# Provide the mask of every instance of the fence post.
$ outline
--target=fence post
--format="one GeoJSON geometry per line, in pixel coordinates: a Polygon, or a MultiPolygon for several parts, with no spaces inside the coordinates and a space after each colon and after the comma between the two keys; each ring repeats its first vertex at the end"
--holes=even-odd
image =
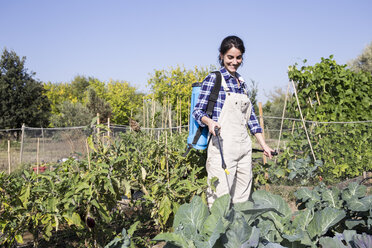
{"type": "Polygon", "coordinates": [[[23,151],[23,147],[24,135],[25,124],[22,124],[22,127],[21,140],[20,156],[20,164],[22,164],[23,151]]]}
{"type": "Polygon", "coordinates": [[[10,140],[8,140],[8,173],[10,176],[11,168],[11,163],[10,148],[10,140]]]}
{"type": "MultiPolygon", "coordinates": [[[[263,116],[262,103],[260,102],[258,103],[259,107],[260,123],[262,130],[262,134],[265,139],[264,125],[263,116]]],[[[263,156],[263,163],[266,164],[267,162],[266,156],[264,154],[263,156]]]]}
{"type": "Polygon", "coordinates": [[[169,120],[169,124],[170,134],[172,137],[172,118],[171,114],[172,116],[171,109],[171,104],[169,99],[169,95],[168,98],[168,106],[169,120]]]}
{"type": "Polygon", "coordinates": [[[88,170],[90,171],[91,166],[90,159],[90,155],[88,141],[88,139],[89,138],[85,139],[87,153],[88,165],[88,170]]]}
{"type": "Polygon", "coordinates": [[[180,102],[179,106],[180,110],[179,121],[180,129],[179,127],[179,132],[182,133],[182,97],[180,97],[180,102]]]}
{"type": "MultiPolygon", "coordinates": [[[[99,125],[100,125],[100,115],[101,114],[97,113],[97,126],[99,125]]],[[[100,129],[101,128],[97,127],[97,133],[99,137],[100,130],[100,129]]]]}
{"type": "Polygon", "coordinates": [[[40,138],[37,138],[37,155],[36,153],[37,157],[37,174],[39,174],[39,152],[40,138]]]}
{"type": "Polygon", "coordinates": [[[108,138],[110,138],[110,118],[108,118],[108,125],[107,123],[108,127],[108,138]]]}
{"type": "Polygon", "coordinates": [[[146,115],[145,108],[145,99],[143,96],[143,127],[146,128],[146,118],[145,113],[146,115]]]}

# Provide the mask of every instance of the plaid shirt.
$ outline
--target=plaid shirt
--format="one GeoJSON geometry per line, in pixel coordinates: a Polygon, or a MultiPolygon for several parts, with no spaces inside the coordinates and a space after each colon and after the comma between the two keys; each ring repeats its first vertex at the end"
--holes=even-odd
{"type": "MultiPolygon", "coordinates": [[[[210,73],[204,80],[201,86],[200,93],[198,100],[196,104],[192,115],[201,127],[205,127],[206,125],[200,121],[203,116],[207,116],[206,111],[207,106],[209,97],[211,90],[215,83],[216,77],[215,73],[210,73]]],[[[220,71],[226,82],[227,86],[231,92],[236,93],[245,94],[247,91],[247,86],[242,77],[237,73],[236,74],[241,84],[239,89],[237,81],[223,66],[220,71]]],[[[212,115],[212,119],[217,122],[220,115],[226,98],[226,94],[221,84],[221,89],[215,106],[212,115]]],[[[252,134],[258,133],[262,133],[262,129],[259,124],[259,123],[252,107],[252,112],[249,120],[247,124],[252,134]]]]}

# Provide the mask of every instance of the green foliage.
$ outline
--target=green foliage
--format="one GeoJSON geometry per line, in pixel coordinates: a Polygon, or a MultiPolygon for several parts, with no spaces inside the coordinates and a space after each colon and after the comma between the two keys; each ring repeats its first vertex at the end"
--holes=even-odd
{"type": "MultiPolygon", "coordinates": [[[[201,199],[196,196],[189,204],[182,205],[179,209],[174,220],[172,233],[161,233],[153,239],[159,241],[164,240],[177,247],[292,247],[319,247],[319,244],[340,244],[337,240],[345,240],[348,244],[362,242],[367,245],[371,237],[365,234],[356,234],[366,232],[371,229],[371,215],[372,207],[369,196],[365,196],[365,187],[352,182],[342,193],[336,188],[330,189],[320,186],[312,190],[304,188],[295,193],[303,207],[293,214],[286,202],[279,196],[261,190],[253,192],[252,201],[234,204],[230,209],[230,197],[226,195],[218,198],[209,211],[201,199]],[[349,204],[353,202],[364,202],[353,206],[349,204]],[[343,237],[338,233],[343,231],[343,237]],[[356,222],[351,225],[350,221],[356,222]]],[[[346,246],[333,246],[337,248],[346,246]]],[[[368,246],[355,246],[359,247],[370,247],[368,246]]]]}
{"type": "Polygon", "coordinates": [[[110,116],[112,123],[119,124],[128,124],[128,118],[133,114],[134,116],[142,105],[142,94],[137,93],[135,87],[130,86],[128,82],[111,81],[107,84],[91,77],[87,78],[82,76],[78,76],[70,83],[62,83],[56,84],[48,83],[43,85],[46,90],[45,94],[52,103],[52,124],[57,125],[72,125],[69,123],[89,123],[92,117],[100,112],[100,117],[101,123],[105,123],[110,116]],[[81,111],[81,113],[71,114],[66,113],[66,109],[69,109],[81,111]]]}
{"type": "Polygon", "coordinates": [[[372,247],[372,236],[365,233],[361,234],[357,234],[354,230],[345,230],[342,234],[338,233],[332,238],[328,237],[322,237],[320,240],[320,244],[324,247],[345,248],[359,248],[372,247]]]}
{"type": "Polygon", "coordinates": [[[125,228],[123,228],[120,237],[116,237],[104,247],[107,248],[129,248],[131,244],[131,243],[130,239],[127,233],[125,228]]]}
{"type": "Polygon", "coordinates": [[[352,70],[357,71],[362,71],[360,70],[367,72],[372,73],[372,41],[370,44],[366,46],[362,53],[358,57],[353,60],[351,60],[348,64],[352,70]]]}
{"type": "Polygon", "coordinates": [[[91,87],[87,89],[86,95],[86,107],[89,111],[91,116],[95,116],[98,112],[100,114],[100,118],[101,122],[99,123],[106,123],[108,119],[111,116],[112,112],[110,104],[102,98],[99,95],[93,87],[91,87]]]}
{"type": "MultiPolygon", "coordinates": [[[[298,70],[296,66],[290,67],[288,74],[289,78],[295,81],[301,108],[305,119],[323,122],[336,122],[364,121],[372,119],[371,105],[372,74],[364,72],[354,72],[346,68],[346,65],[339,65],[331,58],[322,58],[321,62],[311,66],[303,66],[298,70]]],[[[310,137],[317,159],[323,161],[324,165],[321,169],[322,175],[325,179],[352,177],[360,175],[364,171],[372,170],[372,163],[371,132],[370,123],[354,124],[323,124],[319,123],[306,126],[311,132],[310,137]]],[[[287,145],[288,149],[284,154],[284,163],[297,158],[306,158],[310,153],[310,148],[306,141],[305,131],[298,129],[293,134],[286,134],[292,141],[287,145]]],[[[292,98],[288,112],[294,113],[300,119],[296,101],[292,98]]]]}
{"type": "MultiPolygon", "coordinates": [[[[277,88],[272,92],[269,93],[268,98],[269,100],[264,104],[263,109],[264,116],[281,117],[283,113],[284,103],[285,105],[286,93],[281,88],[277,88]]],[[[281,119],[264,118],[265,136],[267,138],[279,138],[279,131],[281,127],[281,119]],[[269,131],[271,130],[277,130],[275,131],[269,131]]],[[[282,129],[287,130],[291,128],[291,123],[284,121],[282,129]]],[[[286,110],[285,115],[286,118],[290,118],[294,117],[294,113],[287,111],[286,110]]],[[[290,94],[286,102],[290,101],[290,94]]]]}
{"type": "Polygon", "coordinates": [[[182,105],[182,122],[183,124],[187,123],[189,117],[188,112],[184,110],[189,109],[189,105],[191,94],[192,88],[192,84],[196,82],[202,82],[205,77],[216,68],[210,67],[209,69],[205,68],[201,68],[195,67],[194,70],[187,70],[178,66],[175,68],[172,67],[168,70],[156,70],[148,81],[149,87],[150,85],[153,94],[148,97],[152,99],[152,95],[156,101],[162,103],[169,100],[173,110],[176,110],[178,101],[180,101],[182,105]]]}
{"type": "Polygon", "coordinates": [[[210,211],[200,197],[196,196],[192,199],[191,203],[182,205],[179,209],[177,213],[173,224],[174,232],[170,233],[162,233],[157,235],[153,240],[160,241],[164,240],[178,247],[198,247],[202,248],[207,247],[256,247],[259,241],[259,232],[257,228],[249,226],[254,222],[255,218],[266,211],[268,209],[256,208],[248,202],[243,204],[237,204],[235,208],[230,209],[230,195],[224,195],[216,200],[213,204],[210,211]]]}
{"type": "Polygon", "coordinates": [[[157,142],[141,134],[135,135],[131,133],[127,134],[123,134],[121,138],[123,141],[120,147],[122,170],[125,177],[127,188],[126,194],[128,198],[132,198],[131,191],[143,191],[145,202],[137,200],[134,204],[143,208],[147,208],[151,217],[154,221],[154,225],[159,225],[161,229],[167,228],[176,211],[180,205],[192,198],[195,194],[200,195],[204,194],[207,185],[204,168],[205,158],[199,152],[193,151],[186,159],[181,156],[185,146],[186,133],[171,136],[165,132],[157,142]]]}
{"type": "Polygon", "coordinates": [[[306,157],[308,158],[303,159],[291,160],[288,164],[288,168],[290,172],[287,179],[292,180],[296,179],[300,181],[301,185],[309,184],[309,180],[310,180],[314,179],[317,174],[317,169],[323,164],[321,160],[319,160],[315,161],[314,166],[310,163],[312,163],[310,156],[306,157]]]}
{"type": "Polygon", "coordinates": [[[35,73],[29,73],[25,67],[25,56],[21,60],[15,52],[4,49],[0,62],[0,93],[1,97],[0,106],[0,128],[3,129],[18,128],[25,124],[31,126],[47,126],[49,121],[48,119],[50,114],[50,104],[47,98],[43,95],[44,91],[42,84],[34,78],[35,73]]]}
{"type": "Polygon", "coordinates": [[[58,115],[52,115],[51,118],[51,125],[55,127],[62,127],[79,126],[83,126],[88,125],[91,121],[94,115],[85,107],[80,103],[79,102],[75,103],[69,102],[70,101],[65,101],[58,107],[60,112],[58,115]]]}
{"type": "Polygon", "coordinates": [[[136,93],[136,88],[131,86],[128,82],[110,81],[107,86],[107,93],[105,98],[110,105],[112,110],[112,115],[113,113],[112,119],[113,123],[124,125],[129,123],[129,117],[136,114],[138,110],[142,105],[142,94],[136,93]]]}
{"type": "Polygon", "coordinates": [[[338,225],[346,227],[350,229],[363,230],[372,228],[372,221],[371,217],[372,209],[372,196],[366,196],[366,187],[355,182],[348,185],[348,187],[341,191],[337,188],[315,187],[313,191],[306,188],[299,189],[295,194],[295,195],[299,202],[308,209],[312,209],[317,212],[322,211],[327,208],[337,209],[343,216],[342,221],[338,221],[338,225]]]}
{"type": "MultiPolygon", "coordinates": [[[[90,137],[87,141],[92,152],[89,161],[79,161],[71,159],[61,164],[50,165],[50,169],[43,173],[38,175],[27,168],[20,173],[8,175],[0,172],[0,230],[2,234],[0,238],[0,246],[8,246],[17,242],[22,244],[22,236],[28,231],[34,235],[36,243],[41,242],[46,245],[55,242],[54,235],[61,231],[69,231],[74,233],[81,244],[85,242],[92,246],[96,243],[102,246],[109,240],[113,240],[112,246],[128,244],[125,236],[115,238],[117,228],[126,228],[131,239],[131,244],[136,244],[142,247],[148,243],[147,239],[154,236],[151,232],[158,232],[170,228],[175,213],[180,205],[188,201],[195,195],[203,195],[207,185],[205,172],[201,163],[205,165],[205,156],[194,150],[186,159],[180,156],[184,150],[186,134],[165,134],[156,140],[142,133],[137,134],[132,132],[123,135],[121,140],[111,140],[108,145],[107,136],[102,144],[102,138],[90,137]],[[150,237],[146,239],[146,235],[134,236],[135,232],[147,233],[150,237]],[[135,197],[140,192],[143,196],[135,197]]],[[[102,133],[107,132],[101,124],[102,133]]]]}

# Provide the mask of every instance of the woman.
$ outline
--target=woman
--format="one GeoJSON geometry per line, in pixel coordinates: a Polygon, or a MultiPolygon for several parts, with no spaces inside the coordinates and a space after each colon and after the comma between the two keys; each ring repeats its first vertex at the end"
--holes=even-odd
{"type": "Polygon", "coordinates": [[[247,130],[247,125],[251,133],[255,136],[267,157],[271,158],[272,149],[266,144],[262,134],[262,129],[259,124],[247,94],[247,87],[243,78],[236,72],[242,63],[245,50],[243,42],[238,36],[228,36],[223,40],[219,49],[219,62],[222,67],[218,70],[221,74],[221,88],[211,119],[206,113],[206,108],[210,94],[216,80],[215,72],[209,75],[204,79],[201,88],[199,98],[193,112],[193,116],[201,126],[208,126],[209,131],[213,136],[208,148],[208,154],[206,166],[208,177],[208,184],[213,177],[218,177],[218,182],[214,193],[209,186],[207,194],[207,199],[209,208],[216,198],[226,194],[230,194],[232,198],[232,203],[243,202],[249,200],[252,182],[252,146],[250,137],[247,130]],[[218,142],[215,131],[216,127],[220,130],[219,135],[224,158],[229,174],[225,173],[224,169],[221,167],[222,163],[218,142]]]}

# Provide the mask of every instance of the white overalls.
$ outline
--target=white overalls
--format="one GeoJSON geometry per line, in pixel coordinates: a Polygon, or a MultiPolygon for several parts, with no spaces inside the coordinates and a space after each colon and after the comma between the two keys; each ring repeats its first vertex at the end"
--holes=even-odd
{"type": "Polygon", "coordinates": [[[229,175],[227,175],[222,167],[222,162],[217,137],[213,135],[211,141],[208,147],[206,168],[208,173],[208,184],[213,177],[217,177],[218,181],[216,187],[216,192],[212,192],[211,187],[208,188],[207,195],[208,206],[210,207],[216,198],[226,194],[230,194],[232,198],[232,203],[243,202],[249,200],[252,182],[252,168],[251,164],[252,158],[252,146],[251,139],[248,133],[247,124],[251,114],[252,106],[247,94],[231,93],[227,86],[223,76],[221,82],[226,94],[226,98],[220,115],[218,121],[221,127],[219,136],[221,147],[226,165],[229,175]]]}

